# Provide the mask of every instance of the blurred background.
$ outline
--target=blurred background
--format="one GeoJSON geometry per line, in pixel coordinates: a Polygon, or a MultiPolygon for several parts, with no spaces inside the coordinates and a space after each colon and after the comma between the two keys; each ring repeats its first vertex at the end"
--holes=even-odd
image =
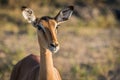
{"type": "Polygon", "coordinates": [[[37,17],[46,16],[46,15],[54,17],[63,7],[70,5],[74,5],[75,9],[73,15],[70,20],[69,20],[62,24],[61,25],[58,30],[58,39],[60,43],[61,47],[58,53],[53,55],[55,65],[58,69],[59,70],[63,80],[120,80],[120,22],[120,0],[67,0],[0,0],[0,80],[9,80],[10,74],[13,67],[17,62],[26,56],[30,54],[34,54],[39,55],[39,46],[38,46],[36,30],[32,27],[32,25],[27,23],[24,19],[21,13],[20,9],[22,5],[25,5],[33,9],[37,17]]]}

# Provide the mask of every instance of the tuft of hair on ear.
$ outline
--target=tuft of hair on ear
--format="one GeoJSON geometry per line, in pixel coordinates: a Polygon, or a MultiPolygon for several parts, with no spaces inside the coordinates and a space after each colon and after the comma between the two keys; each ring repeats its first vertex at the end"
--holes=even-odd
{"type": "Polygon", "coordinates": [[[27,7],[26,6],[22,6],[21,9],[22,11],[26,9],[27,7]]]}

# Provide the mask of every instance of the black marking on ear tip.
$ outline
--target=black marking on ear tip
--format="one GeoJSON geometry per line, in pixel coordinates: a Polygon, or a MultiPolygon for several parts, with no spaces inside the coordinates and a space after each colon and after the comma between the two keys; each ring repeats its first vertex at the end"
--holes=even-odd
{"type": "Polygon", "coordinates": [[[26,9],[27,7],[26,6],[22,6],[21,9],[22,11],[26,9]]]}
{"type": "Polygon", "coordinates": [[[74,6],[67,6],[72,10],[74,10],[74,6]]]}
{"type": "Polygon", "coordinates": [[[67,18],[63,18],[64,21],[69,19],[67,18]]]}

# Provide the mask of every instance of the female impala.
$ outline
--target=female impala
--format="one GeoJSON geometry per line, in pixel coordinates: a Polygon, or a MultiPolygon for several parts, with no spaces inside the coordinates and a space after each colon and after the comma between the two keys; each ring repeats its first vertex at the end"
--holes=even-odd
{"type": "Polygon", "coordinates": [[[58,25],[59,24],[64,21],[68,20],[71,15],[72,15],[73,11],[73,6],[69,6],[61,10],[58,14],[58,15],[53,18],[46,16],[45,16],[41,18],[37,18],[35,17],[33,12],[32,9],[26,7],[22,7],[22,13],[25,19],[34,26],[37,30],[38,39],[40,48],[40,58],[39,56],[31,55],[28,56],[23,59],[16,64],[13,69],[10,80],[61,80],[61,78],[58,71],[57,70],[54,66],[53,64],[52,53],[56,53],[59,49],[59,44],[57,39],[56,32],[58,25]]]}

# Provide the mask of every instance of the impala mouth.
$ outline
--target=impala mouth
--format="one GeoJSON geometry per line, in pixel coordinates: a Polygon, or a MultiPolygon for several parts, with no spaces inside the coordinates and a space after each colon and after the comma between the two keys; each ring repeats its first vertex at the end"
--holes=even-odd
{"type": "Polygon", "coordinates": [[[59,46],[55,47],[50,46],[49,49],[52,53],[57,53],[59,49],[59,46]]]}

